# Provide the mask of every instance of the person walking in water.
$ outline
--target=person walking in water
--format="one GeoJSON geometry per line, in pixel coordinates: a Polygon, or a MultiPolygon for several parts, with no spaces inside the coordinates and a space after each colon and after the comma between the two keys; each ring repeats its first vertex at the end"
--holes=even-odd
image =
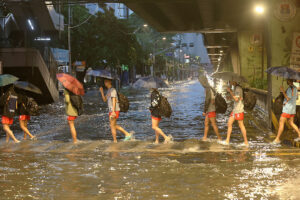
{"type": "Polygon", "coordinates": [[[199,76],[199,81],[204,88],[206,93],[205,100],[205,105],[204,109],[203,116],[205,116],[205,124],[204,135],[202,139],[202,141],[207,141],[207,137],[209,129],[210,122],[217,136],[219,141],[221,141],[221,137],[216,123],[216,111],[215,98],[215,94],[212,88],[210,87],[208,82],[205,76],[201,76],[200,78],[199,76]]]}
{"type": "MultiPolygon", "coordinates": [[[[66,89],[64,89],[64,93],[65,101],[64,99],[65,105],[65,111],[68,117],[67,118],[71,134],[73,141],[74,145],[75,144],[78,142],[77,138],[77,134],[75,126],[75,120],[77,119],[78,115],[78,109],[72,104],[71,99],[71,95],[77,96],[70,91],[66,89]]],[[[80,95],[79,97],[81,98],[80,95]]]]}
{"type": "Polygon", "coordinates": [[[244,120],[244,111],[243,94],[243,90],[241,86],[236,82],[234,81],[230,81],[230,85],[232,86],[233,84],[234,88],[234,91],[231,90],[229,86],[227,89],[227,90],[234,101],[233,111],[231,113],[228,121],[228,125],[227,136],[226,141],[223,141],[222,144],[229,145],[231,133],[232,133],[232,127],[234,122],[237,121],[241,131],[244,139],[244,143],[241,145],[247,147],[249,146],[247,138],[246,128],[245,128],[243,120],[244,120]]]}
{"type": "Polygon", "coordinates": [[[15,116],[17,108],[17,101],[18,97],[15,91],[14,90],[14,86],[12,85],[8,85],[3,88],[4,92],[4,96],[3,94],[0,99],[0,104],[3,108],[2,119],[3,130],[5,131],[6,135],[6,142],[9,142],[10,137],[11,138],[13,139],[15,143],[19,143],[20,141],[16,139],[10,127],[13,123],[13,117],[15,116]]]}
{"type": "Polygon", "coordinates": [[[109,113],[109,118],[112,136],[113,136],[113,142],[116,143],[117,143],[117,137],[116,139],[117,134],[117,130],[121,132],[125,135],[125,137],[124,141],[127,141],[132,139],[132,137],[133,133],[129,133],[120,126],[117,123],[117,119],[119,118],[120,110],[118,99],[118,97],[116,89],[112,87],[112,79],[105,78],[104,80],[104,84],[105,86],[108,90],[106,95],[104,95],[103,87],[100,87],[99,90],[101,94],[103,101],[108,103],[109,113]]]}
{"type": "Polygon", "coordinates": [[[24,140],[26,140],[27,136],[27,134],[30,138],[31,139],[35,139],[35,136],[34,136],[29,132],[28,127],[28,121],[30,121],[30,114],[28,110],[27,109],[28,97],[24,94],[22,92],[18,92],[18,113],[20,114],[19,118],[20,128],[23,130],[24,134],[24,140]]]}
{"type": "Polygon", "coordinates": [[[280,137],[284,129],[284,125],[287,120],[288,122],[293,129],[297,132],[298,136],[297,141],[300,141],[300,132],[298,128],[294,123],[294,117],[296,113],[296,102],[298,97],[298,93],[297,89],[298,88],[293,85],[293,80],[289,79],[287,79],[287,82],[288,88],[285,92],[283,86],[280,87],[280,91],[283,93],[284,97],[283,107],[281,116],[280,118],[278,132],[276,137],[273,143],[276,144],[280,143],[280,137]]]}
{"type": "Polygon", "coordinates": [[[161,99],[160,95],[157,89],[153,88],[151,90],[151,104],[149,109],[151,113],[152,123],[152,128],[155,132],[156,137],[155,140],[155,144],[158,144],[159,142],[159,135],[161,135],[164,139],[164,143],[168,143],[172,141],[172,137],[170,136],[166,136],[166,134],[159,128],[159,124],[162,119],[159,113],[159,106],[161,99]]]}

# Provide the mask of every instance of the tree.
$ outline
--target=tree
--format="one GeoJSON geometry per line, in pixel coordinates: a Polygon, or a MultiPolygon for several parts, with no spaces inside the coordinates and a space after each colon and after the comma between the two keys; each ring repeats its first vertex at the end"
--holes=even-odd
{"type": "MultiPolygon", "coordinates": [[[[75,26],[90,18],[82,25],[72,29],[71,36],[72,62],[77,60],[86,61],[86,68],[84,72],[79,74],[78,78],[82,83],[88,66],[94,69],[101,68],[105,65],[109,66],[111,69],[115,69],[122,64],[132,66],[136,64],[139,52],[141,48],[134,34],[127,34],[133,31],[125,22],[115,17],[113,11],[105,9],[104,13],[99,12],[94,16],[90,16],[87,9],[84,7],[76,5],[77,6],[72,6],[72,26],[75,26]]],[[[64,45],[67,49],[67,32],[64,33],[64,45]]],[[[67,16],[67,7],[64,10],[64,15],[67,16]]],[[[64,18],[68,23],[68,17],[64,18]]]]}

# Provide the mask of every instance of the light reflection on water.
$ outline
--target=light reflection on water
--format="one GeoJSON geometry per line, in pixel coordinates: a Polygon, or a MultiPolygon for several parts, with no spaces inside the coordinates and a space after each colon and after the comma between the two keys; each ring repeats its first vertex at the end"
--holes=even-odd
{"type": "MultiPolygon", "coordinates": [[[[42,108],[48,113],[37,117],[33,117],[29,127],[36,134],[40,136],[38,141],[27,141],[20,144],[5,144],[2,137],[0,144],[0,199],[152,199],[300,199],[298,192],[300,178],[298,174],[300,161],[299,150],[288,147],[273,146],[267,143],[268,131],[259,124],[260,120],[256,120],[248,114],[245,121],[251,146],[248,150],[236,146],[243,141],[237,125],[233,130],[232,139],[232,146],[222,146],[216,143],[216,138],[211,129],[209,134],[210,142],[203,142],[199,141],[203,133],[203,119],[201,110],[203,110],[204,92],[199,83],[192,81],[174,85],[170,88],[161,91],[172,104],[174,113],[171,119],[164,119],[161,124],[161,128],[168,134],[172,134],[175,139],[174,144],[158,145],[153,145],[154,135],[151,129],[150,115],[148,111],[149,101],[149,91],[124,91],[129,97],[131,104],[130,112],[121,116],[119,123],[128,130],[134,130],[136,141],[128,142],[111,143],[111,136],[107,120],[107,109],[105,104],[101,103],[98,91],[89,91],[85,100],[86,115],[80,116],[76,123],[78,135],[82,142],[75,146],[70,142],[70,136],[65,119],[62,101],[53,105],[42,108]]],[[[228,113],[218,116],[218,123],[224,139],[226,134],[226,124],[228,113]]],[[[16,123],[13,127],[17,136],[22,137],[16,123]]]]}

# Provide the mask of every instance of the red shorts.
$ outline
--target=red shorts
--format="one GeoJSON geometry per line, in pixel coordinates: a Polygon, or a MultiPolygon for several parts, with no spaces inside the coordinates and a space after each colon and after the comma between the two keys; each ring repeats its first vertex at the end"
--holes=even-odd
{"type": "Polygon", "coordinates": [[[294,117],[296,115],[292,114],[283,113],[282,112],[281,117],[288,118],[288,119],[294,117]]]}
{"type": "Polygon", "coordinates": [[[162,119],[161,117],[157,117],[151,116],[152,119],[159,121],[163,120],[162,119]]]}
{"type": "Polygon", "coordinates": [[[216,112],[208,112],[206,116],[208,116],[208,118],[215,118],[216,116],[216,112]]]}
{"type": "MultiPolygon", "coordinates": [[[[119,117],[120,111],[115,111],[116,117],[115,115],[115,119],[118,119],[119,117]]],[[[109,112],[109,118],[111,116],[112,112],[109,112]]]]}
{"type": "MultiPolygon", "coordinates": [[[[237,120],[244,120],[244,113],[237,113],[234,115],[234,119],[237,120]]],[[[233,111],[230,115],[231,118],[233,115],[233,111]]]]}
{"type": "Polygon", "coordinates": [[[5,117],[7,116],[2,116],[2,124],[12,125],[13,123],[13,118],[5,117]]]}
{"type": "Polygon", "coordinates": [[[77,116],[68,116],[67,120],[69,121],[73,121],[76,120],[77,116]]]}
{"type": "Polygon", "coordinates": [[[23,121],[28,120],[29,122],[30,118],[30,115],[20,115],[19,118],[20,121],[23,121]]]}

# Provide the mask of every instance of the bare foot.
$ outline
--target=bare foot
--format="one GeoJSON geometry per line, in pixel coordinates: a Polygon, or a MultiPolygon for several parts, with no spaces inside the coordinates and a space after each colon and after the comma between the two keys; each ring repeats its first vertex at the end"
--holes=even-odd
{"type": "Polygon", "coordinates": [[[204,137],[200,140],[204,141],[207,141],[207,138],[204,137]]]}
{"type": "Polygon", "coordinates": [[[154,144],[159,144],[159,141],[155,141],[154,144]]]}
{"type": "Polygon", "coordinates": [[[31,140],[37,140],[36,136],[32,136],[34,137],[31,137],[31,140]]]}
{"type": "Polygon", "coordinates": [[[16,143],[20,143],[20,141],[18,140],[13,141],[16,143]]]}

